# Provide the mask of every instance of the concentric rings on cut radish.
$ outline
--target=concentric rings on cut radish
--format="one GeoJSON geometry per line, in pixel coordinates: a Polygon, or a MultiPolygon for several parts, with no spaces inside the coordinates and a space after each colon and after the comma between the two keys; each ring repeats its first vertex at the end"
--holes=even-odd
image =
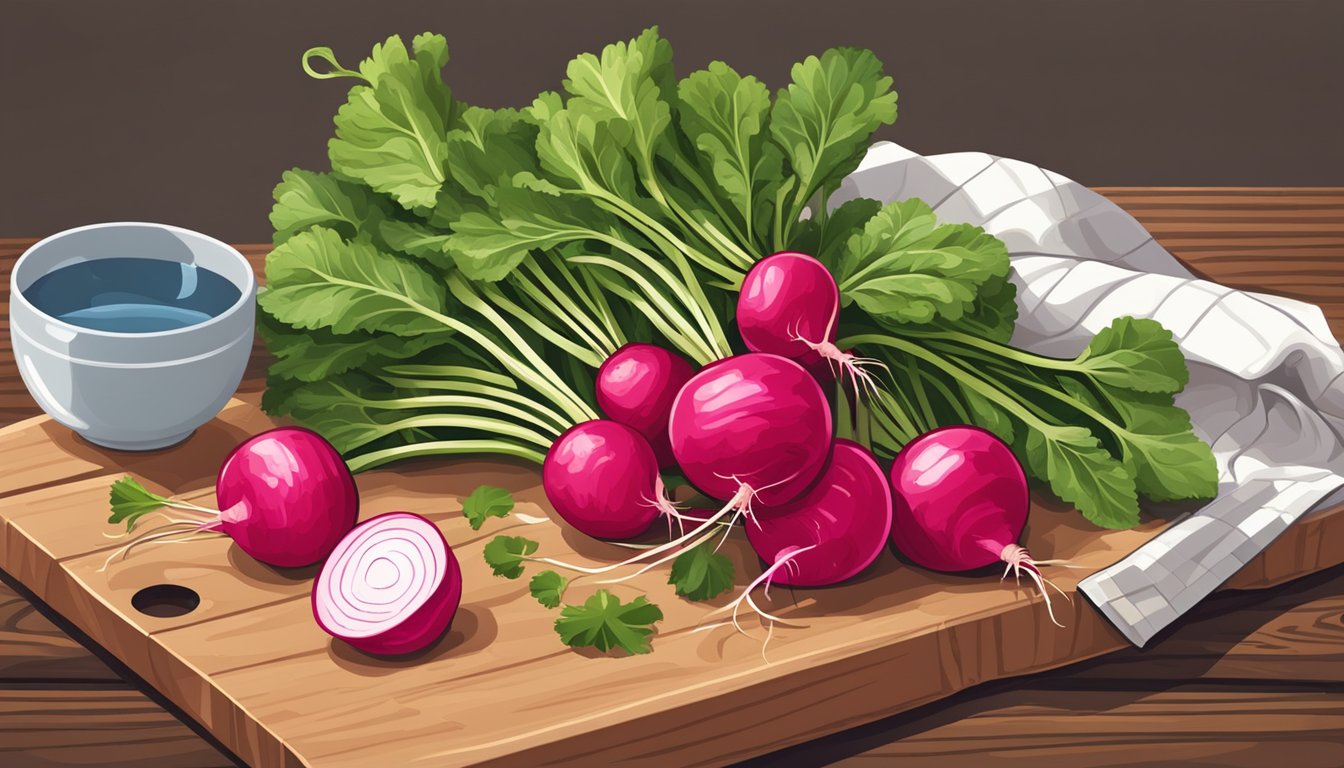
{"type": "Polygon", "coordinates": [[[375,517],[355,527],[336,547],[315,580],[312,598],[313,612],[319,626],[329,634],[365,652],[378,655],[397,655],[419,651],[436,641],[449,626],[460,601],[462,588],[459,564],[437,526],[421,516],[405,512],[392,512],[375,517]]]}

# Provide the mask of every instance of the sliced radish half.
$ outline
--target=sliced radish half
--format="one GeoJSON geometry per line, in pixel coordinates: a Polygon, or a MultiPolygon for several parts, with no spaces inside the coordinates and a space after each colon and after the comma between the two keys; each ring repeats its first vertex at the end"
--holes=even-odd
{"type": "Polygon", "coordinates": [[[351,530],[334,549],[315,580],[312,598],[314,616],[322,630],[365,652],[378,655],[397,655],[421,650],[436,641],[449,626],[460,601],[462,588],[459,564],[437,526],[421,516],[405,512],[392,512],[372,518],[351,530]]]}

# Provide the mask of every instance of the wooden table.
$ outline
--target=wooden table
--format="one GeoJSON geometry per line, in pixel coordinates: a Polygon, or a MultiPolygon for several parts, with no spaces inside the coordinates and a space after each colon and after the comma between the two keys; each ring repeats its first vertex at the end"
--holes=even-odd
{"type": "MultiPolygon", "coordinates": [[[[1131,650],[1055,672],[984,685],[920,709],[758,759],[760,765],[846,763],[961,766],[993,753],[996,765],[1095,766],[1189,761],[1209,765],[1262,766],[1290,752],[1296,768],[1344,764],[1344,567],[1266,592],[1226,593],[1212,598],[1145,651],[1131,650]]],[[[8,579],[0,587],[0,765],[218,766],[235,764],[206,734],[173,713],[161,698],[99,649],[71,636],[72,628],[34,604],[8,579]]],[[[1139,218],[1164,245],[1198,271],[1229,285],[1275,292],[1320,304],[1337,336],[1344,337],[1344,189],[1162,189],[1101,190],[1139,218]]],[[[0,423],[10,423],[37,412],[12,366],[6,329],[0,347],[0,423]]],[[[0,240],[0,274],[7,276],[15,258],[32,240],[0,240]]],[[[243,392],[260,391],[265,364],[260,357],[246,375],[243,392]]],[[[259,265],[268,247],[248,246],[243,251],[259,265]]]]}

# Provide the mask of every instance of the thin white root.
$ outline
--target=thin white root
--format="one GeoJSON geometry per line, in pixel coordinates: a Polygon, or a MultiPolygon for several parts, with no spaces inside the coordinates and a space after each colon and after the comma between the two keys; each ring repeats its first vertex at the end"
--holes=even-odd
{"type": "Polygon", "coordinates": [[[1021,575],[1025,573],[1034,583],[1043,599],[1051,622],[1061,628],[1065,627],[1056,618],[1047,585],[1064,597],[1067,602],[1072,603],[1072,597],[1052,581],[1042,575],[1039,570],[1040,565],[1054,565],[1068,567],[1077,567],[1062,561],[1055,560],[1035,561],[1025,547],[1015,544],[1010,544],[1004,547],[999,557],[1007,564],[1001,582],[1012,572],[1016,582],[1020,584],[1021,575]]]}
{"type": "MultiPolygon", "coordinates": [[[[196,526],[204,521],[196,520],[188,520],[170,517],[164,511],[157,511],[146,514],[141,520],[151,516],[158,516],[163,518],[168,524],[175,525],[181,525],[196,526]]],[[[133,530],[129,530],[113,534],[103,533],[104,538],[116,540],[123,539],[137,532],[133,530]]],[[[159,526],[150,529],[146,532],[154,532],[166,526],[159,526]]]]}
{"type": "Polygon", "coordinates": [[[533,558],[533,562],[538,562],[569,570],[586,575],[599,575],[662,556],[672,550],[678,554],[682,545],[706,532],[711,530],[713,525],[726,515],[749,502],[755,492],[745,483],[727,504],[692,530],[663,544],[657,545],[623,561],[598,567],[586,567],[550,558],[533,558]]]}
{"type": "Polygon", "coordinates": [[[767,589],[775,573],[786,566],[795,558],[805,552],[814,549],[817,545],[812,545],[796,549],[779,556],[775,562],[750,583],[734,601],[714,611],[710,615],[731,610],[731,622],[740,634],[750,636],[741,626],[738,615],[744,601],[761,620],[796,627],[803,626],[766,612],[757,605],[752,597],[752,592],[764,583],[767,589]]]}
{"type": "Polygon", "coordinates": [[[514,512],[513,517],[523,523],[531,525],[547,522],[550,519],[545,517],[528,515],[523,513],[514,512]]]}
{"type": "Polygon", "coordinates": [[[98,572],[105,572],[112,562],[118,558],[123,559],[129,555],[131,551],[143,544],[152,542],[167,543],[187,543],[202,535],[221,536],[225,534],[203,529],[202,524],[193,522],[175,523],[157,527],[113,551],[98,570],[98,572]],[[179,539],[174,539],[170,537],[186,537],[179,539]]]}
{"type": "MultiPolygon", "coordinates": [[[[683,550],[677,550],[655,561],[646,564],[635,572],[619,578],[603,580],[598,582],[600,584],[614,584],[621,583],[638,576],[664,563],[674,559],[681,555],[683,550]]],[[[715,535],[715,531],[710,531],[708,534],[687,545],[684,549],[691,549],[703,543],[715,535]]]]}
{"type": "Polygon", "coordinates": [[[890,374],[889,367],[879,359],[857,356],[852,353],[841,350],[831,341],[814,342],[805,338],[799,334],[795,326],[788,331],[792,341],[803,344],[826,360],[833,373],[842,384],[848,373],[856,400],[863,400],[865,396],[876,398],[880,393],[880,388],[875,375],[869,368],[880,368],[890,374]]]}

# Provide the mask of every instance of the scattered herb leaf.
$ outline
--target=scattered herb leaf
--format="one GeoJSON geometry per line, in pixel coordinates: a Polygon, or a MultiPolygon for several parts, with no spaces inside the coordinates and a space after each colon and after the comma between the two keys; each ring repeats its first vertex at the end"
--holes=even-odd
{"type": "Polygon", "coordinates": [[[505,517],[513,510],[514,500],[507,490],[495,486],[481,485],[472,492],[465,500],[463,504],[463,513],[473,530],[479,530],[487,519],[493,517],[505,517]]]}
{"type": "Polygon", "coordinates": [[[554,608],[560,605],[569,580],[561,576],[553,570],[545,570],[533,576],[529,583],[529,590],[532,596],[545,607],[554,608]]]}
{"type": "Polygon", "coordinates": [[[649,638],[653,633],[653,624],[663,619],[662,611],[643,597],[637,597],[628,604],[622,604],[619,598],[604,589],[597,592],[580,605],[565,605],[555,623],[555,630],[566,645],[573,647],[593,647],[604,653],[618,647],[632,654],[648,653],[651,649],[649,638]]]}
{"type": "Polygon", "coordinates": [[[483,552],[484,560],[491,568],[494,574],[509,579],[516,579],[523,574],[524,568],[523,564],[539,547],[538,542],[523,537],[497,536],[485,545],[483,552]]]}
{"type": "Polygon", "coordinates": [[[710,599],[733,587],[735,571],[733,563],[728,557],[714,552],[708,546],[697,546],[680,554],[674,561],[669,576],[668,583],[674,585],[676,594],[694,601],[701,601],[710,599]]]}

